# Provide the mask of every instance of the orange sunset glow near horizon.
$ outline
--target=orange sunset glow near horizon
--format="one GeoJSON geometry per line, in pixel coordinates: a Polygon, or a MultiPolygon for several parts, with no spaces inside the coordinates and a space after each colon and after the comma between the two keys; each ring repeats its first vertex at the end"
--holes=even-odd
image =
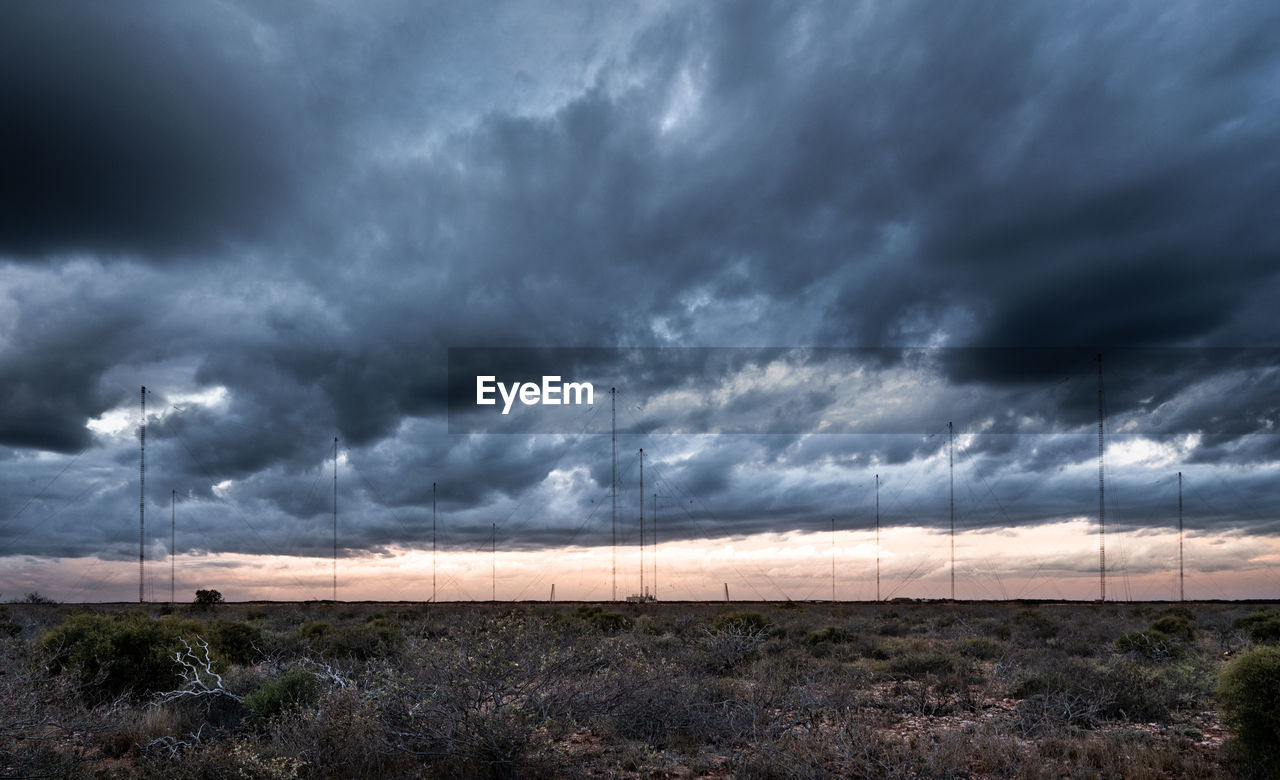
{"type": "MultiPolygon", "coordinates": [[[[658,543],[655,593],[653,547],[644,549],[644,590],[666,601],[723,601],[726,583],[732,601],[830,600],[832,592],[832,561],[835,565],[835,598],[839,601],[875,601],[877,548],[873,530],[838,530],[834,532],[791,532],[658,543]]],[[[967,530],[956,536],[956,596],[958,600],[1096,600],[1098,596],[1096,521],[1078,518],[1028,528],[967,530]]],[[[612,550],[605,546],[532,551],[442,551],[434,568],[438,602],[489,601],[496,592],[497,601],[547,601],[553,584],[557,601],[607,601],[612,599],[612,550]]],[[[228,601],[302,601],[332,598],[333,562],[328,558],[221,553],[178,555],[173,559],[177,602],[191,602],[195,589],[217,588],[228,601]]],[[[1187,533],[1184,542],[1185,591],[1187,600],[1275,598],[1280,591],[1280,540],[1225,531],[1187,533]]],[[[80,558],[49,560],[18,558],[4,561],[4,597],[34,591],[63,602],[120,602],[136,597],[138,562],[80,558]]],[[[1139,531],[1113,530],[1107,534],[1108,601],[1178,600],[1177,531],[1144,529],[1139,531]]],[[[950,542],[947,532],[913,526],[880,529],[880,599],[940,599],[949,596],[950,542]]],[[[432,551],[392,548],[378,554],[340,555],[336,563],[338,601],[431,601],[432,551]]],[[[618,599],[641,592],[640,553],[634,544],[617,548],[618,599]]],[[[161,556],[147,566],[147,601],[168,602],[170,595],[170,560],[161,556]]]]}

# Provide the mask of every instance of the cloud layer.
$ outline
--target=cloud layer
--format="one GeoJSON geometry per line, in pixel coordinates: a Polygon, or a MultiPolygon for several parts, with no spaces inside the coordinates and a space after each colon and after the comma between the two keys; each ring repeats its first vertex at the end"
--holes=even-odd
{"type": "Polygon", "coordinates": [[[1275,533],[1276,318],[1280,133],[1280,12],[1253,4],[997,6],[986,4],[537,4],[486,9],[387,2],[360,9],[238,3],[187,7],[155,2],[104,11],[92,3],[14,8],[0,35],[0,158],[7,173],[0,187],[0,550],[12,556],[128,555],[135,540],[137,387],[149,386],[148,501],[163,507],[175,490],[194,526],[185,545],[208,552],[324,554],[325,473],[338,435],[349,556],[422,543],[433,480],[454,523],[449,544],[477,548],[496,521],[516,547],[607,543],[608,439],[599,435],[471,436],[447,432],[449,347],[952,347],[924,371],[891,348],[879,353],[870,374],[815,357],[778,375],[734,360],[651,376],[626,399],[624,461],[643,445],[673,516],[667,531],[681,538],[806,529],[838,513],[864,523],[874,474],[899,487],[894,522],[943,523],[945,423],[957,421],[966,519],[976,527],[1046,523],[1087,514],[1096,502],[1094,352],[1108,353],[1107,405],[1121,460],[1112,465],[1117,507],[1135,526],[1166,521],[1168,478],[1185,470],[1208,507],[1192,523],[1275,533]],[[900,436],[820,435],[823,423],[902,403],[900,436]],[[663,428],[708,432],[707,418],[771,435],[659,437],[663,428]],[[709,410],[685,400],[720,397],[709,410]]]}

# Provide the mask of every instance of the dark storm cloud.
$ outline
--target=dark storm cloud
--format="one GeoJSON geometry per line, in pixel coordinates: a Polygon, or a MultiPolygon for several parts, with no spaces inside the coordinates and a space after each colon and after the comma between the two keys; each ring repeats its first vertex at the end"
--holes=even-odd
{"type": "Polygon", "coordinates": [[[0,191],[0,253],[26,259],[73,253],[140,256],[166,262],[262,233],[288,190],[292,150],[270,102],[252,45],[242,30],[205,8],[168,8],[156,3],[109,8],[95,3],[23,3],[7,9],[0,33],[0,106],[7,118],[0,128],[0,165],[5,171],[0,191]]]}
{"type": "MultiPolygon", "coordinates": [[[[1249,486],[1275,468],[1275,354],[1265,351],[1127,350],[1134,346],[1274,346],[1279,236],[1269,205],[1279,200],[1276,16],[1272,8],[1088,5],[838,4],[768,5],[430,7],[389,3],[356,10],[310,6],[15,6],[0,34],[0,99],[8,110],[0,145],[8,171],[1,195],[0,444],[72,455],[93,440],[86,422],[136,403],[137,384],[156,393],[148,442],[161,506],[172,488],[187,498],[203,550],[323,552],[324,474],[334,434],[345,452],[339,503],[354,510],[344,543],[353,551],[424,542],[422,516],[434,480],[459,532],[449,544],[481,544],[490,522],[502,521],[522,544],[602,543],[609,439],[596,435],[468,437],[445,433],[449,346],[1026,346],[1031,350],[955,350],[920,368],[909,350],[880,352],[873,369],[901,381],[851,399],[823,355],[795,360],[785,400],[762,380],[718,406],[681,408],[688,431],[719,421],[789,435],[645,438],[666,420],[629,386],[620,409],[627,453],[651,448],[673,538],[815,527],[850,506],[864,524],[872,475],[893,486],[885,509],[894,520],[942,523],[943,430],[1075,433],[1071,436],[978,436],[964,443],[967,501],[976,527],[1088,515],[1091,495],[1089,430],[1097,412],[1093,354],[1104,351],[1110,425],[1202,434],[1169,455],[1189,464],[1240,465],[1249,486]],[[855,404],[905,398],[910,408],[882,412],[903,436],[804,437],[855,404]],[[171,399],[225,387],[216,405],[171,399]]],[[[55,516],[21,543],[42,554],[73,554],[69,529],[87,523],[127,558],[136,451],[126,436],[104,436],[92,453],[93,503],[55,516]]],[[[694,396],[751,376],[751,360],[692,352],[660,371],[636,374],[635,383],[694,396]]],[[[22,456],[7,478],[3,509],[14,513],[65,461],[22,456]]],[[[1220,486],[1214,523],[1267,526],[1220,486]]],[[[78,462],[39,503],[43,518],[81,494],[60,481],[89,479],[78,462]]],[[[1264,515],[1275,500],[1266,490],[1248,499],[1264,515]]]]}
{"type": "Polygon", "coordinates": [[[146,316],[129,302],[128,277],[118,281],[101,280],[93,269],[65,269],[48,279],[22,278],[4,286],[15,313],[2,332],[9,346],[0,356],[0,444],[71,454],[91,444],[93,436],[84,423],[123,401],[123,393],[101,386],[99,379],[117,364],[139,358],[137,346],[129,340],[143,324],[146,316]]]}

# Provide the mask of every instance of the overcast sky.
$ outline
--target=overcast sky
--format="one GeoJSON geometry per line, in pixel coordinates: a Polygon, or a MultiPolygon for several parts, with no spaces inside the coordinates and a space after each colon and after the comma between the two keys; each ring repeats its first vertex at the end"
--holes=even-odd
{"type": "MultiPolygon", "coordinates": [[[[955,421],[955,508],[962,531],[1007,534],[1097,517],[1097,362],[1104,353],[1109,521],[1138,535],[1171,525],[1183,470],[1190,532],[1269,548],[1280,536],[1280,318],[1280,155],[1280,7],[1264,3],[839,3],[20,3],[0,11],[0,560],[28,567],[0,578],[2,596],[37,587],[71,597],[64,575],[37,564],[62,559],[137,559],[139,386],[147,385],[148,557],[168,555],[170,497],[176,493],[179,554],[300,557],[331,555],[333,437],[339,438],[340,555],[353,560],[430,547],[431,482],[438,482],[442,547],[458,553],[488,548],[494,523],[503,549],[537,552],[611,544],[609,385],[619,386],[620,537],[638,539],[639,448],[646,448],[646,496],[657,491],[666,541],[698,541],[872,526],[878,473],[884,524],[940,529],[949,523],[948,421],[955,421]],[[656,350],[642,367],[611,351],[568,366],[597,380],[595,403],[536,433],[481,434],[451,425],[448,350],[461,347],[775,347],[779,350],[656,350]]],[[[1096,541],[1080,535],[1080,571],[1096,562],[1096,541]]]]}

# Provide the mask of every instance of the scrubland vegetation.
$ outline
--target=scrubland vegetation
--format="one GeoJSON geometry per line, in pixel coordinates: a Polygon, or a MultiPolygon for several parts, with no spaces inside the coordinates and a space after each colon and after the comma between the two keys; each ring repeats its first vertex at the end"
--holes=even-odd
{"type": "Polygon", "coordinates": [[[329,777],[613,777],[1270,777],[1280,770],[1280,612],[1270,605],[922,603],[856,604],[224,604],[210,603],[178,607],[70,606],[33,599],[0,607],[0,776],[329,777]]]}

